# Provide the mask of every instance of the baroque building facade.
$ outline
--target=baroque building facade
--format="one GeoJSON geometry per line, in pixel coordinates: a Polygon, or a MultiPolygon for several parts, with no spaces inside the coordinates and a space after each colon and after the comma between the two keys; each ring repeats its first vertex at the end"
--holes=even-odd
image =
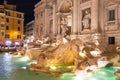
{"type": "Polygon", "coordinates": [[[2,4],[0,4],[0,43],[1,45],[5,45],[5,43],[8,44],[13,44],[11,43],[16,44],[14,43],[19,44],[23,39],[23,33],[24,19],[24,13],[17,11],[16,10],[16,5],[7,4],[7,2],[8,1],[4,0],[4,3],[2,4]]]}
{"type": "Polygon", "coordinates": [[[63,35],[70,35],[71,38],[79,38],[84,40],[87,39],[88,36],[96,33],[99,33],[102,38],[102,39],[106,45],[112,44],[119,45],[120,45],[120,6],[120,0],[42,0],[36,4],[35,7],[34,11],[35,13],[35,37],[36,39],[40,39],[45,36],[54,35],[52,36],[63,35]]]}
{"type": "Polygon", "coordinates": [[[24,28],[25,41],[26,39],[28,43],[31,42],[32,42],[34,34],[34,20],[33,20],[29,22],[28,22],[24,28]]]}

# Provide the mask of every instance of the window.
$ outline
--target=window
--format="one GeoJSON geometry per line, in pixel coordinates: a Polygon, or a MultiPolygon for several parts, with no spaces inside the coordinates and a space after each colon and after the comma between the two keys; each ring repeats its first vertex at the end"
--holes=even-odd
{"type": "Polygon", "coordinates": [[[0,27],[4,27],[4,24],[2,23],[1,22],[0,27]]]}
{"type": "Polygon", "coordinates": [[[1,31],[1,36],[4,36],[4,31],[1,31]]]}
{"type": "Polygon", "coordinates": [[[5,38],[8,38],[9,40],[10,36],[9,34],[5,34],[5,38]]]}
{"type": "Polygon", "coordinates": [[[6,22],[9,22],[9,18],[6,18],[6,22]]]}
{"type": "Polygon", "coordinates": [[[109,44],[115,44],[115,37],[109,37],[108,40],[109,40],[109,44]]]}
{"type": "Polygon", "coordinates": [[[20,27],[18,27],[18,31],[20,31],[20,27]]]}
{"type": "Polygon", "coordinates": [[[9,16],[10,16],[10,12],[6,11],[6,15],[9,16]]]}
{"type": "Polygon", "coordinates": [[[109,10],[109,21],[114,21],[115,19],[115,10],[109,10]]]}
{"type": "Polygon", "coordinates": [[[6,30],[9,30],[9,26],[6,26],[6,30]]]}
{"type": "Polygon", "coordinates": [[[38,14],[37,15],[36,13],[35,18],[38,19],[38,14]]]}
{"type": "Polygon", "coordinates": [[[19,25],[21,23],[19,19],[18,22],[19,25]]]}
{"type": "Polygon", "coordinates": [[[21,39],[21,35],[17,35],[17,39],[21,39]]]}
{"type": "Polygon", "coordinates": [[[3,15],[2,17],[1,15],[1,19],[4,19],[3,15]]]}
{"type": "Polygon", "coordinates": [[[21,18],[21,14],[17,14],[17,17],[20,18],[21,18]]]}
{"type": "Polygon", "coordinates": [[[0,13],[4,13],[4,9],[0,9],[0,13]]]}

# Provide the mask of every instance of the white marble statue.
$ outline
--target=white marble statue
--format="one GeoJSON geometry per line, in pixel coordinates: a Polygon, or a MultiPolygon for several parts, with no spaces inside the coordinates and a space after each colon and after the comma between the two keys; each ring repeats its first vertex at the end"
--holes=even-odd
{"type": "Polygon", "coordinates": [[[62,30],[62,32],[61,32],[64,37],[66,35],[67,27],[67,21],[63,16],[61,19],[61,26],[60,26],[62,30]]]}
{"type": "Polygon", "coordinates": [[[85,11],[85,14],[82,21],[83,27],[83,29],[90,29],[90,24],[91,16],[89,12],[87,11],[85,11]]]}

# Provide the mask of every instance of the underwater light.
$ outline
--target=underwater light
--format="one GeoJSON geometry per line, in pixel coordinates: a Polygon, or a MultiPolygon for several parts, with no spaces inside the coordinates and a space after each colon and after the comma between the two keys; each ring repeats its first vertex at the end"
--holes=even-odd
{"type": "Polygon", "coordinates": [[[23,69],[27,69],[27,67],[25,65],[24,67],[20,67],[23,69]]]}
{"type": "Polygon", "coordinates": [[[18,51],[18,55],[21,55],[20,51],[19,53],[18,51]]]}
{"type": "Polygon", "coordinates": [[[72,66],[68,66],[69,67],[66,67],[70,69],[74,67],[72,66]]]}
{"type": "Polygon", "coordinates": [[[25,55],[24,57],[20,58],[20,61],[26,61],[30,60],[28,56],[25,55]]]}
{"type": "Polygon", "coordinates": [[[58,68],[55,66],[51,66],[49,67],[53,70],[56,70],[58,68]]]}

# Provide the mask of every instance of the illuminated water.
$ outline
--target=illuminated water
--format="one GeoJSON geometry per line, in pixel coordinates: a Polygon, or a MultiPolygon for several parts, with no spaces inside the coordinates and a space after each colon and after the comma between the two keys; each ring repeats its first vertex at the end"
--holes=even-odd
{"type": "Polygon", "coordinates": [[[117,76],[114,75],[114,72],[119,69],[120,69],[119,67],[113,67],[109,66],[101,69],[99,69],[90,76],[87,77],[83,80],[117,80],[117,76]]]}
{"type": "MultiPolygon", "coordinates": [[[[22,60],[22,57],[16,56],[6,53],[2,54],[0,54],[0,80],[64,80],[59,77],[55,77],[45,73],[36,72],[32,72],[27,69],[26,68],[26,67],[29,63],[29,61],[26,61],[22,60]]],[[[66,80],[68,80],[67,77],[66,80]]]]}
{"type": "Polygon", "coordinates": [[[31,62],[29,61],[24,61],[22,57],[18,56],[16,56],[6,53],[2,53],[4,54],[0,54],[0,80],[111,80],[116,80],[116,76],[114,75],[114,71],[115,71],[120,68],[114,67],[108,67],[100,69],[95,72],[91,75],[90,76],[84,75],[87,76],[83,79],[79,78],[79,77],[76,79],[75,79],[75,75],[73,74],[68,73],[64,74],[59,77],[55,77],[49,74],[38,72],[32,72],[27,69],[28,65],[31,62]]]}

